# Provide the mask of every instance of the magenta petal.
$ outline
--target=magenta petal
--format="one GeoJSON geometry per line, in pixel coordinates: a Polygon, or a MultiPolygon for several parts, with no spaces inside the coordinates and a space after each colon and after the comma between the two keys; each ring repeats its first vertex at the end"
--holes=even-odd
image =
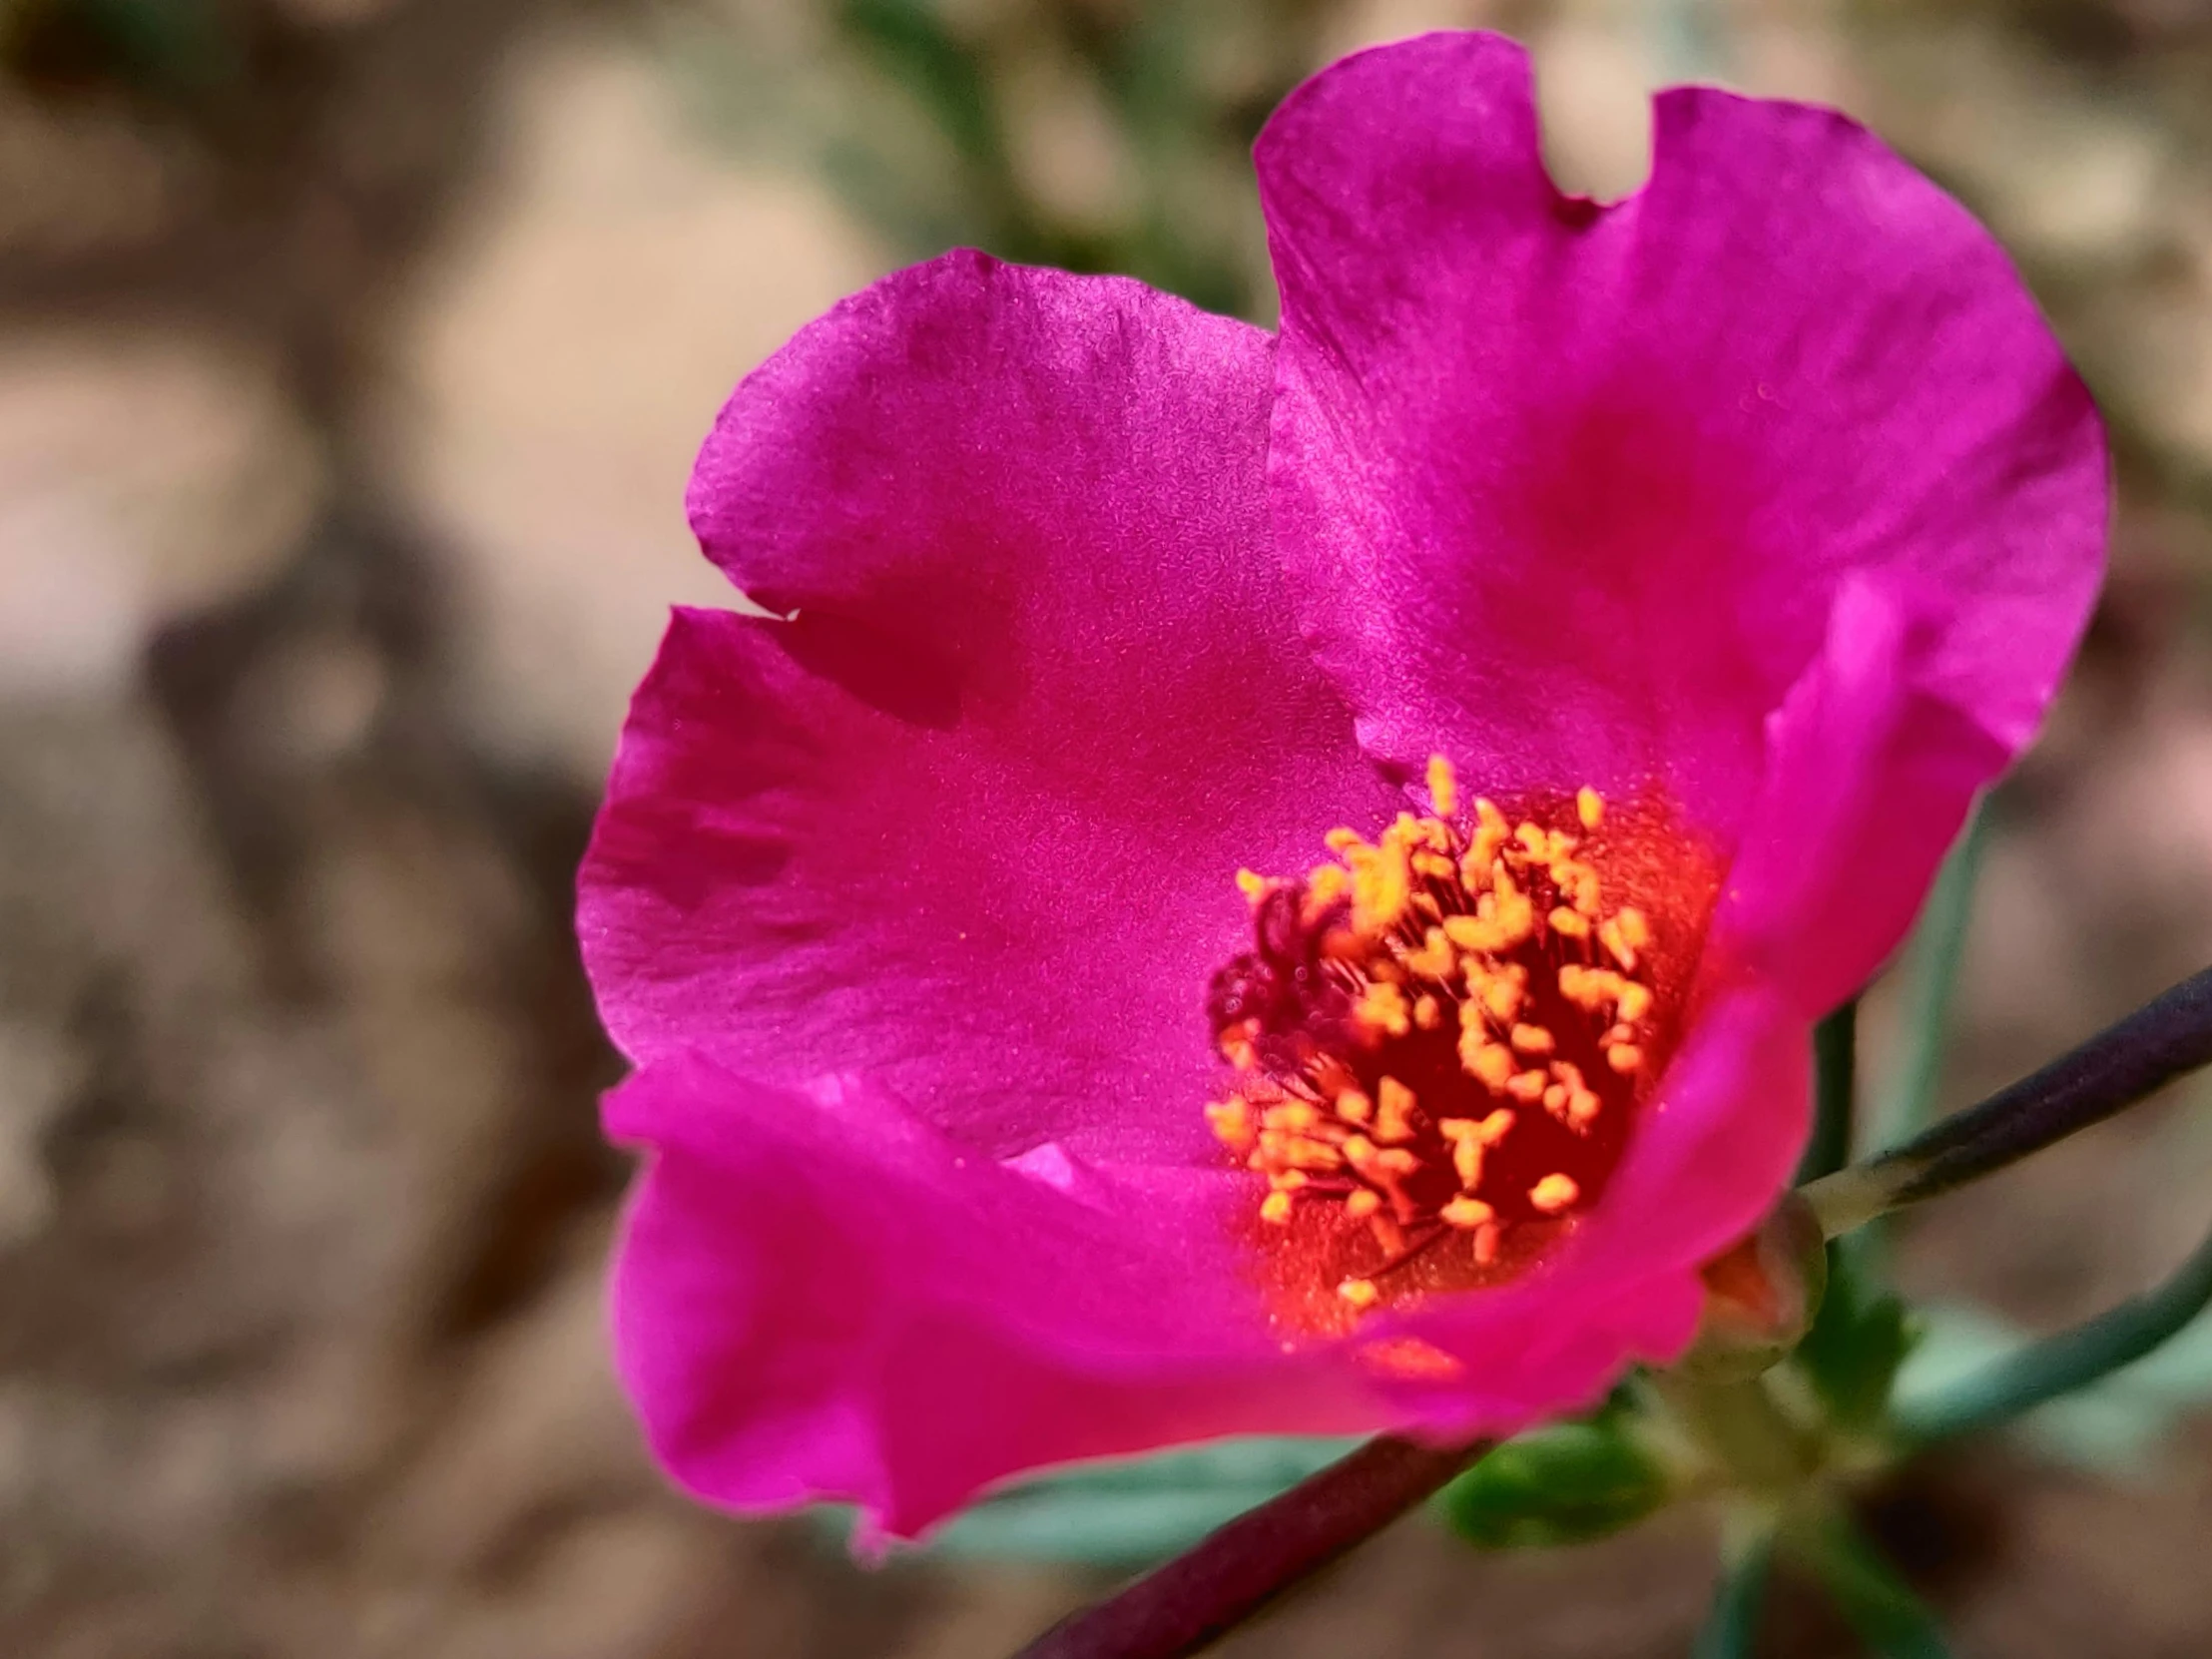
{"type": "Polygon", "coordinates": [[[1235,1196],[1220,1174],[1090,1170],[1055,1149],[1010,1167],[964,1152],[872,1090],[850,1085],[804,1095],[742,1078],[697,1059],[674,1058],[644,1069],[608,1099],[609,1134],[650,1149],[618,1254],[614,1294],[618,1363],[658,1457],[695,1494],[739,1510],[779,1509],[821,1497],[858,1502],[881,1530],[909,1536],[1002,1476],[1027,1468],[1239,1431],[1340,1432],[1378,1425],[1382,1408],[1333,1353],[1287,1359],[1236,1276],[1222,1207],[1235,1196]]]}
{"type": "Polygon", "coordinates": [[[635,702],[581,883],[581,937],[609,1031],[634,1060],[698,1046],[770,1081],[862,1071],[979,1150],[1004,1155],[1051,1139],[1127,1157],[1183,1158],[1207,1144],[1199,1107],[1218,1078],[1203,1006],[1211,971],[1250,940],[1235,869],[1299,866],[1337,821],[1373,825],[1397,805],[1354,745],[1349,715],[1306,657],[1267,537],[1262,467],[1271,376],[1267,336],[1127,281],[1028,271],[961,254],[891,276],[809,327],[738,390],[702,454],[691,495],[694,522],[711,557],[792,623],[681,612],[635,702]]]}
{"type": "MultiPolygon", "coordinates": [[[[1764,783],[1768,720],[1829,640],[1839,595],[1855,576],[1911,598],[1915,619],[1893,668],[1914,690],[1898,742],[1859,746],[1878,773],[1857,788],[1904,811],[1933,773],[1944,829],[1956,824],[1954,783],[1986,777],[2026,741],[2079,634],[2100,574],[2108,495],[2102,436],[2091,403],[1996,245],[1956,205],[1848,120],[1825,111],[1682,89],[1657,100],[1654,175],[1643,193],[1609,208],[1560,196],[1543,172],[1525,55],[1496,36],[1447,34],[1368,52],[1321,74],[1288,102],[1262,137],[1258,165],[1284,298],[1271,482],[1286,564],[1302,575],[1319,656],[1355,702],[1365,743],[1404,766],[1442,748],[1485,790],[1658,787],[1727,850],[1764,783]]],[[[1941,835],[1917,823],[1900,835],[1901,889],[1923,883],[1941,835]]]]}
{"type": "Polygon", "coordinates": [[[1906,930],[1925,896],[1929,875],[1963,822],[1975,792],[2010,760],[2006,747],[1915,677],[1928,660],[1918,641],[1929,623],[1903,594],[1885,593],[1870,579],[1846,582],[1831,615],[1829,639],[1767,723],[1768,764],[1760,792],[1752,802],[1712,934],[1718,961],[1750,961],[1765,979],[1787,988],[1805,1014],[1817,1016],[1856,992],[1906,930]]]}

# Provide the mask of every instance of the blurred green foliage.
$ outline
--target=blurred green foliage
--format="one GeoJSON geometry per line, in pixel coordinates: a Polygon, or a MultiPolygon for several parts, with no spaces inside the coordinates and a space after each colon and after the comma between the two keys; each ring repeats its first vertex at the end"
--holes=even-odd
{"type": "Polygon", "coordinates": [[[1440,1514],[1459,1536],[1483,1548],[1547,1547],[1594,1540],[1618,1531],[1653,1513],[1674,1495],[1676,1483],[1665,1462],[1648,1441],[1635,1411],[1624,1405],[1583,1420],[1550,1424],[1507,1440],[1446,1487],[1436,1500],[1440,1514]]]}
{"type": "Polygon", "coordinates": [[[812,31],[734,7],[711,28],[671,24],[668,61],[692,83],[701,115],[755,151],[783,151],[819,170],[863,217],[913,259],[967,244],[1013,261],[1134,276],[1214,310],[1267,321],[1275,309],[1249,156],[1265,118],[1318,59],[1335,8],[1324,0],[1137,0],[1111,6],[1056,0],[1018,8],[953,8],[926,0],[834,0],[812,31]]]}

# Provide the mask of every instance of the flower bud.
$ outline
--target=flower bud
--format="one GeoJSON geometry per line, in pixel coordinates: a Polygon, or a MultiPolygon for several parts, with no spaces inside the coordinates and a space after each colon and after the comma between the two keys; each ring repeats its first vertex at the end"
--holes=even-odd
{"type": "Polygon", "coordinates": [[[1707,1296],[1696,1340],[1676,1369],[1699,1381],[1729,1381],[1759,1376],[1789,1355],[1811,1329],[1828,1280],[1826,1248],[1819,1222],[1803,1198],[1792,1192],[1756,1231],[1701,1270],[1707,1296]]]}

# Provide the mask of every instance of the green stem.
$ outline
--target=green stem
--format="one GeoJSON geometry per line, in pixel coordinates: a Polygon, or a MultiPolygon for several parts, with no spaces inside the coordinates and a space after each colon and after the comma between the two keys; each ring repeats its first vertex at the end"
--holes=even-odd
{"type": "Polygon", "coordinates": [[[1780,1407],[1761,1377],[1721,1382],[1699,1380],[1677,1373],[1660,1372],[1651,1376],[1649,1383],[1675,1416],[1741,1489],[1780,1497],[1797,1488],[1813,1467],[1813,1449],[1804,1433],[1780,1407]]]}
{"type": "Polygon", "coordinates": [[[2045,1339],[1992,1364],[1900,1418],[1899,1429],[1912,1440],[1923,1443],[2001,1426],[2037,1407],[2088,1385],[2145,1357],[2192,1323],[2212,1302],[2212,1235],[2208,1235],[2178,1271],[2153,1291],[2131,1299],[2067,1331],[2045,1339]]]}
{"type": "Polygon", "coordinates": [[[1845,1513],[1827,1509],[1794,1523],[1786,1535],[1790,1548],[1814,1572],[1853,1628],[1880,1659],[1948,1659],[1949,1650],[1935,1615],[1845,1513]]]}
{"type": "Polygon", "coordinates": [[[1752,1659],[1774,1553],[1774,1536],[1771,1524],[1762,1516],[1755,1521],[1733,1523],[1724,1538],[1720,1573],[1709,1612],[1696,1638],[1690,1659],[1752,1659]]]}
{"type": "Polygon", "coordinates": [[[1813,1130],[1795,1176],[1795,1184],[1802,1185],[1842,1169],[1850,1157],[1855,1113],[1858,998],[1854,998],[1833,1011],[1817,1025],[1814,1035],[1815,1079],[1815,1106],[1813,1130]]]}
{"type": "Polygon", "coordinates": [[[1863,1151],[1882,1151],[1917,1134],[1931,1121],[1940,1076],[1954,992],[1987,832],[1988,814],[1984,803],[1977,803],[1963,831],[1942,864],[1911,941],[1904,966],[1906,1025],[1904,1053],[1898,1077],[1871,1114],[1863,1151]]]}

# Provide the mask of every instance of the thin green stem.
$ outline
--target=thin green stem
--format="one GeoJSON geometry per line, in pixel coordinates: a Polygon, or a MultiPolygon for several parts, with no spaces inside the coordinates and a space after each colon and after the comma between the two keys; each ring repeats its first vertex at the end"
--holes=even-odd
{"type": "Polygon", "coordinates": [[[1948,1659],[1949,1649],[1934,1614],[1873,1544],[1841,1510],[1829,1509],[1802,1518],[1790,1527],[1785,1537],[1792,1552],[1814,1572],[1852,1627],[1880,1659],[1948,1659]]]}
{"type": "Polygon", "coordinates": [[[1733,1524],[1724,1538],[1720,1571],[1711,1605],[1693,1646],[1691,1659],[1752,1659],[1774,1554],[1774,1535],[1771,1522],[1762,1517],[1733,1524]]]}
{"type": "Polygon", "coordinates": [[[2042,1340],[1992,1364],[1900,1418],[1899,1429],[1911,1439],[1921,1443],[2002,1426],[2036,1407],[2088,1385],[2146,1357],[2189,1325],[2212,1303],[2212,1234],[2208,1236],[2177,1271],[2153,1291],[2131,1299],[2067,1331],[2042,1340]]]}
{"type": "Polygon", "coordinates": [[[1858,999],[1854,998],[1833,1011],[1817,1025],[1814,1035],[1815,1091],[1813,1130],[1797,1170],[1795,1184],[1802,1185],[1833,1173],[1845,1165],[1851,1154],[1856,1102],[1858,999]]]}
{"type": "Polygon", "coordinates": [[[1919,1134],[1931,1120],[1939,1082],[1955,988],[1990,819],[1984,802],[1976,804],[1963,832],[1942,863],[1909,947],[1903,969],[1906,1022],[1902,1063],[1892,1086],[1880,1095],[1867,1123],[1863,1151],[1879,1152],[1919,1134]]]}
{"type": "Polygon", "coordinates": [[[2212,1061],[2212,968],[2188,978],[2029,1077],[1948,1118],[1902,1147],[1824,1177],[1803,1190],[1828,1238],[1848,1233],[1887,1212],[1939,1195],[1993,1172],[2125,1109],[2182,1075],[2212,1061]]]}

